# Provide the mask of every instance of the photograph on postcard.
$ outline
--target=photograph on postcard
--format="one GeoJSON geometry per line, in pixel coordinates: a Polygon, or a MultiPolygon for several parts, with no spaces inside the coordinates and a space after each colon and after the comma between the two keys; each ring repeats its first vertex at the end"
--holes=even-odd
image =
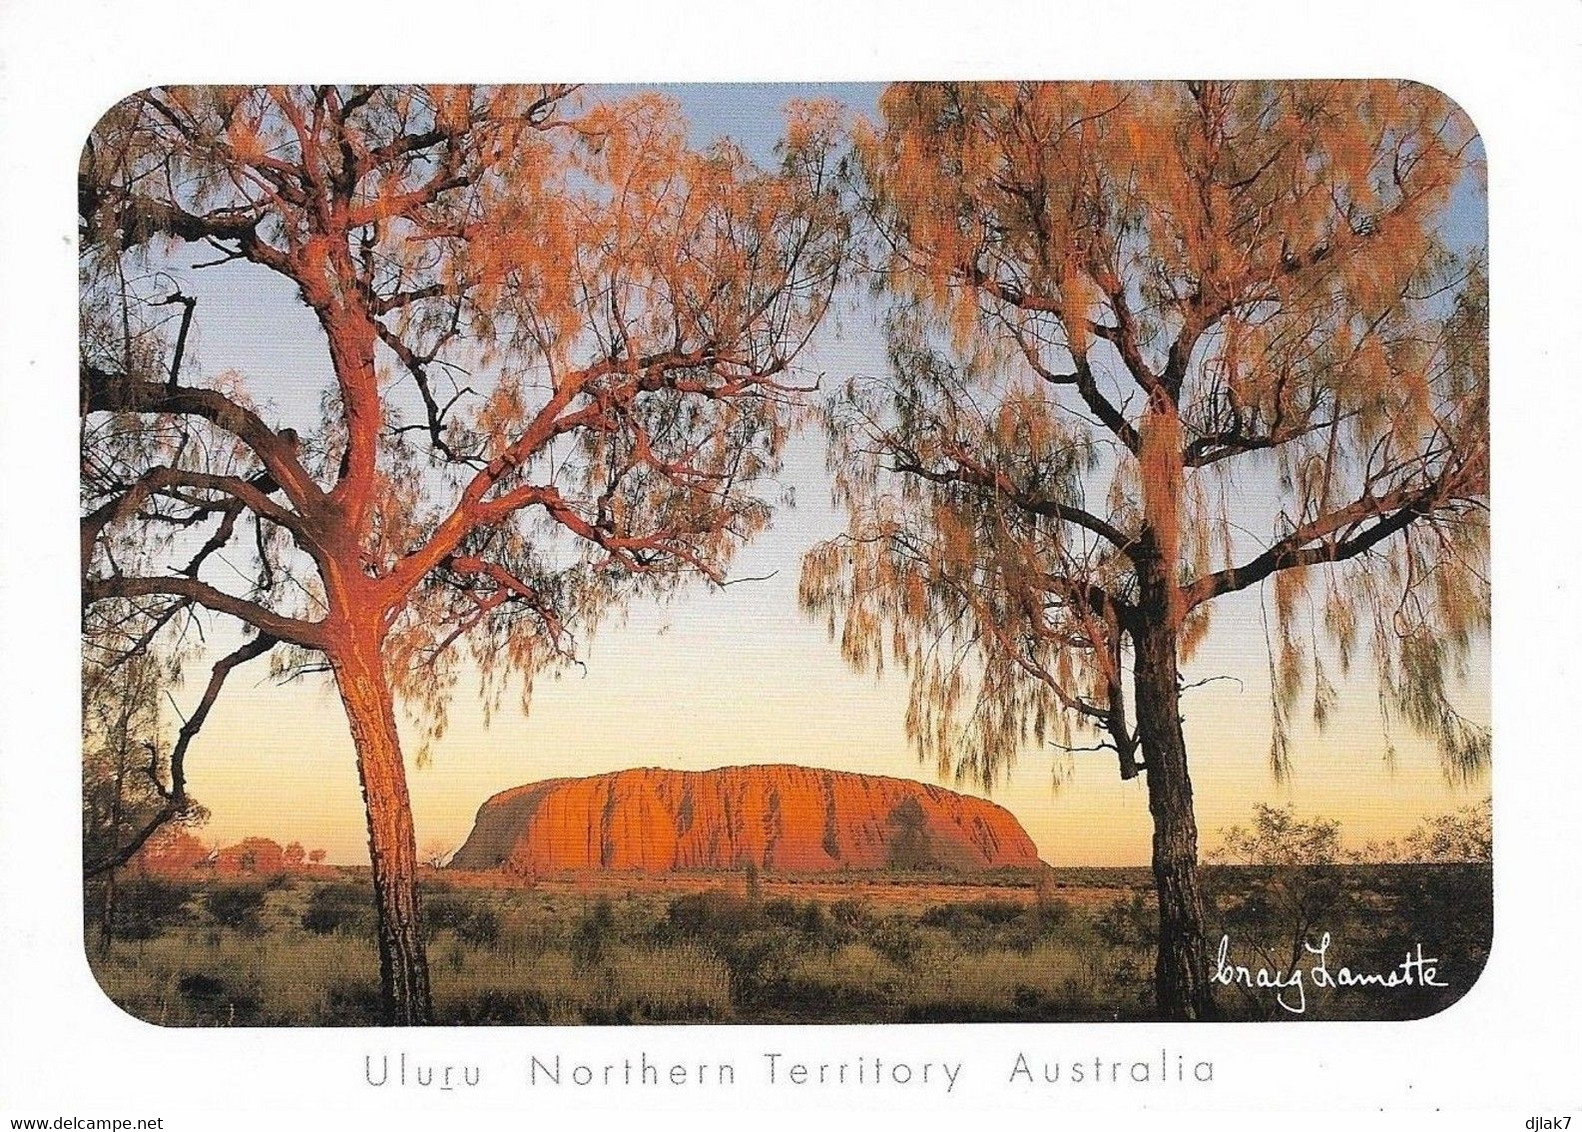
{"type": "Polygon", "coordinates": [[[1445,94],[1411,81],[848,83],[844,84],[156,87],[125,97],[92,127],[79,167],[83,947],[102,992],[135,1018],[174,1027],[1418,1019],[1450,1007],[1479,977],[1493,937],[1486,186],[1475,126],[1445,94]]]}

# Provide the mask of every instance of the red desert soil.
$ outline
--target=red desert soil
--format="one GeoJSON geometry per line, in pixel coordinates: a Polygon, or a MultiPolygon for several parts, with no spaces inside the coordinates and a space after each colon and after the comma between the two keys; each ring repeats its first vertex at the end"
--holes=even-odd
{"type": "Polygon", "coordinates": [[[648,768],[527,784],[491,797],[480,809],[471,835],[449,864],[453,870],[498,871],[529,880],[571,873],[623,874],[653,877],[670,874],[740,872],[751,864],[765,875],[808,879],[822,874],[845,892],[841,874],[893,871],[939,870],[963,877],[999,870],[1041,870],[1035,845],[1013,815],[992,802],[916,781],[788,765],[755,765],[694,772],[648,768]]]}

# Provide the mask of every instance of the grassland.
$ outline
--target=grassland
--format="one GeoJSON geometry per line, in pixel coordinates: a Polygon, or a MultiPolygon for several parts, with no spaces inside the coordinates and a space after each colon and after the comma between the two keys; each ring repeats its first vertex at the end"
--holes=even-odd
{"type": "MultiPolygon", "coordinates": [[[[786,1023],[1131,1020],[1150,1017],[1153,911],[1146,869],[1079,869],[958,883],[949,877],[885,876],[851,879],[768,880],[722,875],[652,879],[601,877],[509,885],[494,877],[432,875],[422,885],[437,1019],[443,1024],[786,1023]]],[[[335,879],[294,877],[192,882],[130,877],[120,882],[108,941],[96,916],[103,900],[90,892],[86,942],[90,963],[107,996],[134,1016],[162,1025],[363,1025],[377,1022],[377,963],[367,876],[348,869],[335,879]]],[[[1330,969],[1389,970],[1418,941],[1437,961],[1444,986],[1312,988],[1301,1016],[1281,1009],[1268,991],[1227,984],[1218,994],[1227,1016],[1239,1019],[1410,1018],[1437,1012],[1465,992],[1486,958],[1491,921],[1488,866],[1373,865],[1269,869],[1209,867],[1211,941],[1230,936],[1235,959],[1282,969],[1293,955],[1308,963],[1299,941],[1331,933],[1330,969]]]]}

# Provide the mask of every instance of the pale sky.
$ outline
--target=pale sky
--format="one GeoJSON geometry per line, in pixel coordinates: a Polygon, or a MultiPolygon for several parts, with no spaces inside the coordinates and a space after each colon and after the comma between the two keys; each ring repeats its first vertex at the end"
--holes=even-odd
{"type": "MultiPolygon", "coordinates": [[[[712,593],[694,584],[664,606],[644,603],[581,647],[587,670],[539,681],[529,717],[507,708],[485,729],[476,700],[462,689],[429,766],[408,769],[419,844],[460,844],[480,803],[498,791],[537,779],[645,766],[699,768],[780,761],[935,781],[933,765],[919,765],[901,730],[907,687],[899,672],[880,679],[852,672],[822,629],[796,607],[798,561],[807,547],[842,530],[845,517],[831,506],[821,438],[815,430],[793,439],[784,474],[798,501],[734,562],[736,576],[775,575],[712,593]]],[[[1348,843],[1402,835],[1423,818],[1479,799],[1488,787],[1450,788],[1429,745],[1396,728],[1394,770],[1384,762],[1385,740],[1371,683],[1363,675],[1344,687],[1342,709],[1322,736],[1297,720],[1290,782],[1277,787],[1268,770],[1270,724],[1267,662],[1256,591],[1219,599],[1209,640],[1186,668],[1186,681],[1229,676],[1188,692],[1184,704],[1199,826],[1208,847],[1219,828],[1248,820],[1254,801],[1292,802],[1300,813],[1339,817],[1348,843]]],[[[326,849],[332,862],[366,862],[366,831],[351,742],[337,695],[321,677],[283,687],[265,681],[265,661],[236,671],[187,760],[189,790],[213,815],[198,835],[224,844],[254,834],[326,849]]],[[[275,426],[310,427],[330,376],[319,330],[283,281],[243,264],[183,274],[183,288],[200,299],[192,351],[203,375],[237,369],[275,426]]],[[[1077,754],[1074,773],[1057,789],[1052,784],[1053,753],[1029,752],[992,797],[1017,815],[1051,865],[1145,864],[1149,857],[1150,827],[1144,778],[1121,783],[1111,753],[1077,754]]],[[[780,132],[782,107],[789,97],[833,97],[859,112],[872,113],[880,86],[686,86],[666,88],[685,108],[696,144],[727,133],[762,161],[780,132]]],[[[860,306],[820,330],[803,364],[836,384],[852,373],[882,373],[888,363],[870,311],[860,306]]],[[[1449,218],[1456,244],[1482,241],[1484,202],[1469,188],[1458,194],[1449,218]]],[[[1487,652],[1477,658],[1460,703],[1470,719],[1489,719],[1487,652]]],[[[176,697],[186,711],[200,693],[208,667],[199,662],[176,697]]],[[[228,627],[214,634],[214,648],[228,651],[238,639],[228,627]]]]}

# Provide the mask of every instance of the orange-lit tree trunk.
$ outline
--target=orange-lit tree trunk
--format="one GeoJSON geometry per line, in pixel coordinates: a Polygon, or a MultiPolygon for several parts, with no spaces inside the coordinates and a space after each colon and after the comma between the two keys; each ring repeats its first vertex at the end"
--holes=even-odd
{"type": "Polygon", "coordinates": [[[394,698],[382,658],[382,615],[373,616],[371,624],[351,623],[327,651],[353,736],[368,825],[369,849],[377,914],[377,929],[381,974],[381,1006],[385,1025],[427,1025],[433,1021],[429,977],[416,890],[417,852],[407,784],[394,710],[394,698]]]}

